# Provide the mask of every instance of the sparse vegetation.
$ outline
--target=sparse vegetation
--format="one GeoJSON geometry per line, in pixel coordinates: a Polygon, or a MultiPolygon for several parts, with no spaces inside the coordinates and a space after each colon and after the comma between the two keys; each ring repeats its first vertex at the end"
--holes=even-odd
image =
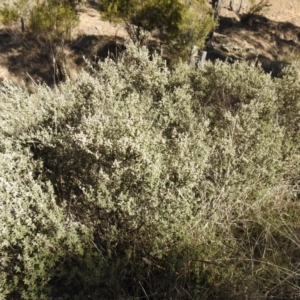
{"type": "Polygon", "coordinates": [[[250,14],[256,15],[254,14],[260,14],[270,6],[271,6],[271,4],[269,0],[251,0],[251,5],[248,12],[250,14]]]}
{"type": "Polygon", "coordinates": [[[241,16],[241,20],[245,22],[250,22],[251,24],[251,19],[257,15],[260,15],[265,11],[271,6],[271,4],[269,0],[251,0],[250,2],[250,6],[247,12],[241,16]]]}
{"type": "Polygon", "coordinates": [[[53,90],[41,84],[33,94],[4,80],[0,87],[0,221],[0,298],[7,299],[218,299],[299,299],[299,237],[299,132],[298,128],[300,92],[299,62],[293,62],[276,81],[259,68],[253,68],[243,63],[208,63],[204,69],[194,69],[183,63],[170,72],[159,55],[152,55],[151,60],[146,49],[128,43],[126,53],[116,62],[111,60],[101,61],[81,73],[76,82],[66,81],[53,90]]]}
{"type": "Polygon", "coordinates": [[[37,55],[41,60],[45,60],[53,71],[53,83],[65,80],[66,76],[64,68],[66,43],[70,40],[71,31],[78,22],[78,18],[74,0],[60,0],[32,1],[16,0],[12,2],[8,1],[3,2],[0,8],[0,21],[7,26],[11,26],[20,20],[20,29],[25,51],[29,52],[35,49],[37,55]]]}

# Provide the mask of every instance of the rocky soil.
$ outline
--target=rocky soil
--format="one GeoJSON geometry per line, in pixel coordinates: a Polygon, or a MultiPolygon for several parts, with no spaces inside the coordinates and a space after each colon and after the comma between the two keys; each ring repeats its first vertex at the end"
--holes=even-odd
{"type": "Polygon", "coordinates": [[[296,58],[300,58],[300,1],[296,0],[287,1],[283,0],[269,0],[270,6],[263,11],[261,15],[253,16],[249,18],[245,18],[245,14],[249,11],[250,5],[250,1],[245,1],[240,14],[238,15],[229,9],[229,0],[223,0],[223,3],[220,15],[220,25],[215,34],[211,46],[208,50],[208,56],[213,59],[215,58],[226,59],[230,61],[241,60],[248,60],[249,64],[256,65],[260,63],[266,71],[270,72],[274,75],[277,75],[283,67],[292,60],[296,58]]]}

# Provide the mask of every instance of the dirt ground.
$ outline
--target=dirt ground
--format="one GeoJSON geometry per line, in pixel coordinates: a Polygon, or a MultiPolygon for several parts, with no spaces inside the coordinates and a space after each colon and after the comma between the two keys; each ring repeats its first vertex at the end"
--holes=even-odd
{"type": "MultiPolygon", "coordinates": [[[[223,0],[220,16],[220,24],[214,35],[211,45],[207,50],[209,59],[221,59],[230,61],[241,60],[247,60],[251,63],[259,61],[267,71],[279,71],[287,62],[289,58],[300,57],[300,0],[269,0],[270,6],[259,16],[244,20],[229,8],[229,0],[223,0]]],[[[79,15],[79,24],[72,32],[73,41],[67,52],[67,60],[71,78],[75,80],[78,72],[82,67],[83,61],[82,56],[90,57],[103,56],[110,51],[117,51],[109,48],[113,42],[122,43],[130,38],[122,25],[117,25],[103,20],[94,1],[81,7],[79,15]]],[[[35,51],[25,56],[20,36],[16,28],[1,28],[0,29],[0,79],[9,78],[19,83],[24,80],[26,85],[38,81],[51,82],[51,71],[47,66],[47,62],[38,61],[35,51]]],[[[241,12],[243,14],[249,11],[250,0],[244,0],[241,12]]],[[[239,0],[234,0],[236,5],[239,0]]]]}
{"type": "MultiPolygon", "coordinates": [[[[276,77],[284,67],[292,60],[300,58],[300,0],[269,0],[269,5],[260,15],[252,16],[246,19],[246,14],[250,8],[250,1],[243,0],[242,10],[239,15],[232,11],[229,4],[230,0],[223,0],[222,7],[220,14],[220,24],[214,35],[212,45],[208,50],[208,58],[213,59],[219,59],[231,61],[239,61],[246,60],[252,65],[261,64],[266,71],[271,73],[276,77]]],[[[237,8],[240,0],[234,0],[237,8]]]]}
{"type": "MultiPolygon", "coordinates": [[[[264,11],[263,15],[267,18],[272,21],[279,22],[287,22],[292,23],[297,26],[300,26],[300,0],[268,0],[270,6],[264,11]]],[[[230,0],[223,0],[222,7],[221,15],[227,17],[235,17],[235,14],[228,9],[230,0]]],[[[250,9],[251,3],[249,0],[244,0],[243,3],[241,13],[245,13],[250,9]]],[[[240,0],[235,0],[235,7],[238,7],[240,0]]]]}

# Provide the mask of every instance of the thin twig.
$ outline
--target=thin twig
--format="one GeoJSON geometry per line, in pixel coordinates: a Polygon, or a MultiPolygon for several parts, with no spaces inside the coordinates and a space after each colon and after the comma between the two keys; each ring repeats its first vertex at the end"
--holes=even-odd
{"type": "Polygon", "coordinates": [[[28,75],[28,76],[37,87],[38,85],[28,72],[25,73],[28,75]]]}
{"type": "Polygon", "coordinates": [[[149,299],[146,292],[143,287],[140,281],[139,282],[139,283],[147,299],[149,300],[149,299]]]}
{"type": "Polygon", "coordinates": [[[192,298],[192,297],[188,292],[188,291],[181,286],[180,288],[188,295],[190,299],[194,300],[194,298],[192,298]]]}

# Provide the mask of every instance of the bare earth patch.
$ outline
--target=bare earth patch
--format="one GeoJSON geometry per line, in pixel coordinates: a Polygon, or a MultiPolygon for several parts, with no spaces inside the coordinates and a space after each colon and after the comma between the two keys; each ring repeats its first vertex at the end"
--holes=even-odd
{"type": "MultiPolygon", "coordinates": [[[[208,58],[215,59],[240,60],[259,61],[268,72],[277,69],[276,74],[284,66],[289,57],[300,57],[300,0],[270,0],[271,5],[262,15],[254,18],[248,22],[241,22],[237,14],[229,9],[229,0],[223,0],[220,18],[220,25],[215,34],[212,43],[212,47],[208,49],[208,58]]],[[[75,79],[83,63],[82,56],[93,57],[106,54],[102,51],[110,41],[123,43],[130,38],[122,24],[113,24],[102,19],[99,11],[92,7],[82,6],[79,15],[79,25],[72,31],[73,42],[67,52],[67,62],[71,77],[75,79]]],[[[41,60],[38,65],[33,52],[25,58],[22,52],[23,46],[17,31],[0,27],[0,81],[4,78],[10,78],[17,82],[21,82],[20,78],[28,82],[32,81],[27,74],[29,74],[36,80],[48,82],[50,76],[45,63],[41,60]]],[[[246,13],[249,8],[249,0],[245,0],[241,12],[246,13]]]]}
{"type": "Polygon", "coordinates": [[[79,19],[80,21],[78,27],[74,31],[74,35],[86,35],[105,36],[109,36],[114,37],[116,36],[120,38],[127,39],[129,38],[127,33],[125,29],[122,25],[113,24],[107,21],[102,20],[101,15],[98,11],[92,8],[83,8],[79,15],[79,19]]]}
{"type": "MultiPolygon", "coordinates": [[[[300,26],[300,0],[270,0],[269,2],[271,5],[264,11],[263,15],[267,18],[273,21],[280,22],[288,22],[292,23],[297,26],[300,26]]],[[[227,17],[236,17],[236,15],[228,9],[230,0],[223,0],[222,6],[221,15],[227,17]]],[[[244,0],[242,8],[241,13],[244,13],[248,11],[250,7],[250,0],[244,0]]],[[[237,7],[240,0],[235,0],[237,7]]]]}

